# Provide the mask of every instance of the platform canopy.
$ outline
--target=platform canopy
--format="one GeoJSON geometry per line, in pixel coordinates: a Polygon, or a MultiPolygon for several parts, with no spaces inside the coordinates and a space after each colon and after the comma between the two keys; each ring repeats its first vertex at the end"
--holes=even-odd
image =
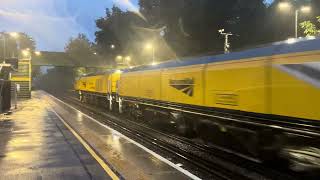
{"type": "Polygon", "coordinates": [[[110,65],[110,64],[99,62],[95,62],[89,61],[85,64],[81,64],[77,63],[77,61],[73,59],[64,52],[54,52],[42,51],[39,56],[33,56],[32,59],[32,65],[35,66],[45,66],[72,67],[87,67],[106,68],[112,68],[110,65]]]}

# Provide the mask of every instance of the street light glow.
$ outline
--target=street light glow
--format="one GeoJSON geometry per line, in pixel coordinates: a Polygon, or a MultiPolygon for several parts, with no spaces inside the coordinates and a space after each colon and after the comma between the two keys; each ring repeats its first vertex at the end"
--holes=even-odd
{"type": "Polygon", "coordinates": [[[301,10],[301,12],[307,13],[311,11],[311,7],[309,6],[302,6],[300,10],[301,10]]]}
{"type": "Polygon", "coordinates": [[[292,5],[288,2],[283,2],[279,3],[278,7],[282,10],[289,9],[291,6],[292,5]]]}
{"type": "MultiPolygon", "coordinates": [[[[299,8],[295,8],[295,38],[298,38],[298,34],[299,14],[300,12],[305,13],[307,13],[311,11],[311,7],[309,6],[303,6],[299,8]]],[[[281,9],[282,10],[291,8],[292,5],[288,2],[282,2],[278,4],[279,9],[281,9]]]]}
{"type": "Polygon", "coordinates": [[[123,57],[120,55],[119,54],[116,58],[116,59],[121,60],[123,57]]]}
{"type": "Polygon", "coordinates": [[[151,65],[153,66],[155,66],[159,63],[155,62],[152,62],[151,65]]]}
{"type": "Polygon", "coordinates": [[[113,43],[110,47],[111,47],[112,50],[113,48],[114,50],[115,46],[113,43]]]}
{"type": "Polygon", "coordinates": [[[36,56],[40,56],[41,54],[41,52],[40,51],[36,51],[34,52],[36,56]]]}
{"type": "Polygon", "coordinates": [[[22,50],[22,53],[24,57],[26,57],[30,55],[30,54],[29,50],[25,49],[26,50],[22,50]]]}
{"type": "Polygon", "coordinates": [[[147,48],[145,49],[152,49],[153,47],[154,46],[150,43],[147,43],[145,47],[147,48]]]}
{"type": "Polygon", "coordinates": [[[131,61],[131,57],[129,56],[128,56],[124,59],[128,62],[130,62],[131,61]]]}
{"type": "Polygon", "coordinates": [[[19,36],[20,35],[16,32],[13,32],[9,33],[10,36],[14,38],[18,38],[19,36]]]}

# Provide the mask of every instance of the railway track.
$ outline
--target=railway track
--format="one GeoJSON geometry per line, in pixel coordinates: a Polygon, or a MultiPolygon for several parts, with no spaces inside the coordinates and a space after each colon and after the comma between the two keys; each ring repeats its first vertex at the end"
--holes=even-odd
{"type": "Polygon", "coordinates": [[[190,169],[193,173],[205,179],[299,179],[298,175],[290,171],[278,171],[264,165],[256,159],[216,146],[208,146],[196,143],[192,140],[174,135],[161,132],[140,123],[126,119],[123,117],[119,118],[109,113],[105,113],[103,109],[98,107],[92,107],[92,105],[84,104],[74,97],[67,95],[62,96],[58,96],[58,98],[70,104],[77,106],[87,113],[98,117],[97,119],[124,134],[144,145],[162,154],[177,164],[183,165],[186,169],[190,169]]]}

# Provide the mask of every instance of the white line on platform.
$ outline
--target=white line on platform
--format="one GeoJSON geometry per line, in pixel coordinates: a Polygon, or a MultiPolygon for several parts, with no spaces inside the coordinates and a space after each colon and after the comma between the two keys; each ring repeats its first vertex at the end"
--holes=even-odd
{"type": "Polygon", "coordinates": [[[67,103],[66,103],[50,94],[47,94],[51,97],[62,103],[78,112],[82,114],[93,121],[102,126],[113,132],[118,134],[123,138],[134,144],[144,150],[158,159],[162,161],[172,167],[181,172],[192,179],[197,180],[201,180],[201,178],[200,178],[188,171],[177,165],[165,158],[153,151],[144,146],[137,142],[124,135],[108,126],[102,123],[90,116],[84,113],[72,106],[67,103]]]}
{"type": "Polygon", "coordinates": [[[53,112],[61,121],[71,132],[80,142],[87,150],[100,165],[110,177],[114,180],[118,180],[120,179],[113,171],[103,160],[83,139],[66,121],[52,108],[51,108],[53,112]]]}

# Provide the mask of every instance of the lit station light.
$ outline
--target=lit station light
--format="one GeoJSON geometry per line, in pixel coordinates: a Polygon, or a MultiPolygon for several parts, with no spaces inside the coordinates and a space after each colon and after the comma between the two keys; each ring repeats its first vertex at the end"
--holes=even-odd
{"type": "Polygon", "coordinates": [[[22,54],[25,58],[26,57],[30,55],[30,51],[27,49],[23,50],[22,49],[22,54]]]}
{"type": "Polygon", "coordinates": [[[124,58],[120,55],[119,55],[115,58],[118,60],[122,60],[124,58]]]}
{"type": "Polygon", "coordinates": [[[41,54],[41,52],[40,51],[36,51],[34,52],[36,56],[40,56],[41,54]]]}
{"type": "Polygon", "coordinates": [[[125,59],[128,63],[129,62],[131,61],[131,57],[130,56],[126,56],[125,59]]]}
{"type": "Polygon", "coordinates": [[[151,65],[154,66],[158,65],[158,63],[156,62],[152,62],[151,65]]]}
{"type": "Polygon", "coordinates": [[[147,49],[152,49],[153,47],[154,46],[150,43],[147,43],[145,47],[147,49]]]}
{"type": "Polygon", "coordinates": [[[279,8],[279,9],[283,10],[291,8],[291,4],[288,2],[281,2],[281,4],[280,2],[278,6],[279,8]]]}
{"type": "Polygon", "coordinates": [[[19,37],[19,33],[15,32],[10,32],[9,35],[14,38],[18,38],[19,37]]]}
{"type": "MultiPolygon", "coordinates": [[[[302,7],[295,9],[295,38],[298,38],[298,25],[299,23],[298,24],[299,18],[299,12],[304,13],[309,13],[311,10],[312,9],[311,6],[302,6],[302,7]]],[[[292,8],[294,6],[291,3],[287,2],[282,2],[278,4],[278,8],[281,10],[287,10],[292,8]]]]}
{"type": "Polygon", "coordinates": [[[311,11],[311,7],[309,6],[303,6],[303,8],[302,6],[300,10],[305,13],[309,13],[311,11]]]}

